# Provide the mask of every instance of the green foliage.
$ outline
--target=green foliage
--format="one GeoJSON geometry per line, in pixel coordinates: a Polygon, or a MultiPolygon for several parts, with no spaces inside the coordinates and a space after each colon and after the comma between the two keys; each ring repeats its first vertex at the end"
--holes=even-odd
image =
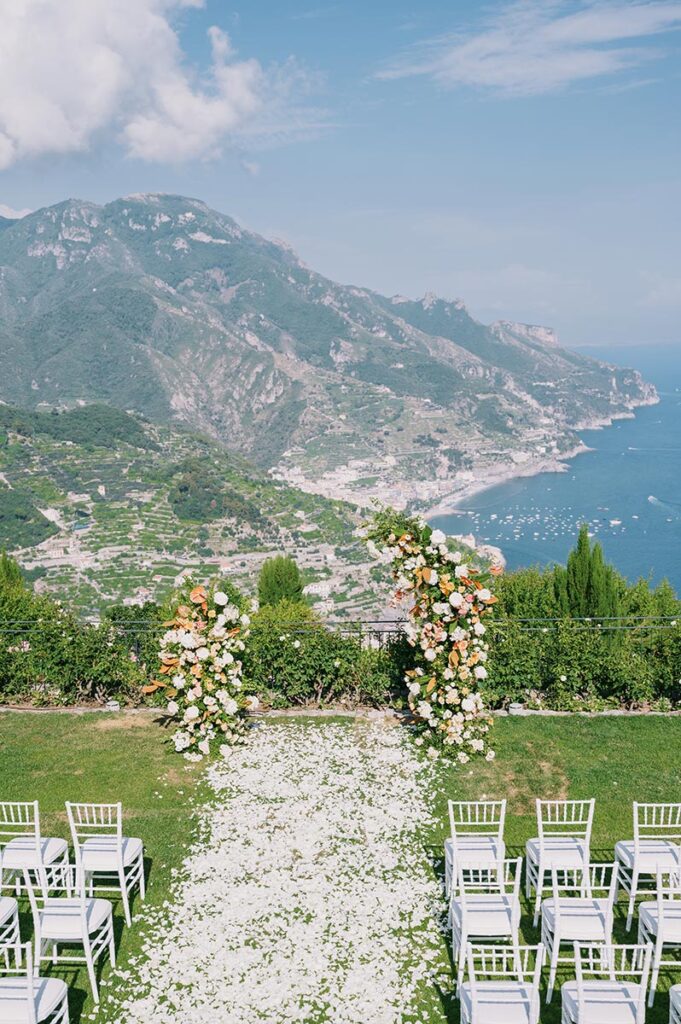
{"type": "Polygon", "coordinates": [[[389,703],[402,688],[402,671],[397,647],[384,650],[375,650],[363,646],[361,635],[347,637],[328,629],[308,606],[295,601],[283,600],[275,605],[263,606],[253,618],[244,661],[244,680],[248,688],[276,707],[299,705],[319,706],[328,703],[384,705],[389,703]]]}
{"type": "Polygon", "coordinates": [[[155,446],[137,419],[119,409],[103,404],[95,403],[61,412],[54,410],[50,413],[28,411],[9,405],[0,405],[0,429],[29,437],[35,435],[45,435],[58,441],[67,441],[78,444],[112,448],[122,443],[145,449],[155,446]]]}
{"type": "Polygon", "coordinates": [[[87,700],[103,701],[110,695],[134,701],[144,673],[130,654],[130,649],[108,621],[99,626],[80,622],[74,615],[49,598],[35,594],[17,576],[18,566],[4,555],[0,563],[0,701],[31,700],[35,703],[56,704],[87,700]]]}
{"type": "Polygon", "coordinates": [[[295,561],[291,557],[279,555],[266,560],[261,567],[258,583],[258,598],[260,606],[275,605],[285,601],[303,604],[303,582],[295,561]]]}
{"type": "Polygon", "coordinates": [[[40,543],[57,532],[57,528],[41,513],[33,501],[25,494],[17,490],[8,490],[3,487],[0,491],[0,544],[15,548],[32,546],[40,543]]]}
{"type": "MultiPolygon", "coordinates": [[[[619,598],[620,578],[613,568],[605,563],[601,546],[598,542],[591,547],[587,525],[581,526],[576,547],[569,553],[564,581],[568,610],[576,618],[602,618],[615,617],[620,614],[620,602],[619,598]]],[[[559,574],[561,581],[561,605],[562,603],[563,577],[559,574]]]]}
{"type": "Polygon", "coordinates": [[[644,578],[629,586],[603,559],[600,545],[591,546],[585,526],[566,567],[522,569],[502,576],[497,582],[497,617],[489,632],[490,652],[487,698],[494,707],[516,700],[548,707],[567,710],[625,706],[642,707],[681,703],[681,604],[667,580],[654,588],[644,578]],[[666,620],[646,621],[646,617],[667,616],[666,620]]]}
{"type": "Polygon", "coordinates": [[[169,498],[172,508],[181,519],[204,523],[227,516],[255,527],[264,525],[264,518],[258,506],[246,498],[221,477],[208,459],[188,458],[172,470],[174,479],[169,498]]]}

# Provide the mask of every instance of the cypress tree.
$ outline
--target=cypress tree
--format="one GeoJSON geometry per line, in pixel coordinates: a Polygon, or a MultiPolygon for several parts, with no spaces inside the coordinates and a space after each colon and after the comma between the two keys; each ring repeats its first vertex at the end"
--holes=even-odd
{"type": "Polygon", "coordinates": [[[580,529],[576,547],[570,552],[567,562],[567,592],[571,615],[577,617],[584,617],[588,615],[588,594],[591,569],[591,552],[587,525],[583,524],[580,529]]]}
{"type": "Polygon", "coordinates": [[[292,558],[280,555],[266,560],[261,567],[258,584],[258,598],[261,606],[269,605],[273,606],[285,600],[299,603],[303,601],[303,582],[296,564],[292,558]]]}

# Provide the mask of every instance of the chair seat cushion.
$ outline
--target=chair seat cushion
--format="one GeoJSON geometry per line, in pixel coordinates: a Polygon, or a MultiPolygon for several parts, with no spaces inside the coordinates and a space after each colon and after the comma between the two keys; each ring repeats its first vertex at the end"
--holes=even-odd
{"type": "Polygon", "coordinates": [[[0,896],[0,926],[2,926],[13,918],[18,912],[18,905],[16,900],[12,897],[0,896]]]}
{"type": "MultiPolygon", "coordinates": [[[[105,873],[116,872],[118,868],[118,849],[116,837],[111,836],[92,836],[84,841],[81,846],[82,864],[85,872],[92,873],[100,872],[105,873]]],[[[122,841],[123,861],[124,867],[128,867],[139,857],[143,850],[143,844],[140,839],[123,837],[122,841]]]]}
{"type": "MultiPolygon", "coordinates": [[[[589,860],[587,844],[585,840],[569,836],[552,836],[544,838],[542,863],[544,870],[550,870],[554,868],[579,868],[589,860]]],[[[526,844],[526,854],[528,859],[538,865],[540,857],[540,844],[538,838],[531,838],[526,844]]]]}
{"type": "Polygon", "coordinates": [[[487,865],[495,865],[505,857],[505,844],[492,835],[462,835],[457,837],[455,857],[454,841],[451,837],[445,838],[445,858],[447,863],[452,864],[456,858],[458,866],[473,867],[483,867],[487,865]]]}
{"type": "MultiPolygon", "coordinates": [[[[72,899],[56,898],[47,900],[44,907],[40,909],[41,932],[43,938],[80,941],[83,936],[80,899],[72,899]]],[[[109,900],[98,898],[85,900],[88,934],[93,935],[112,915],[112,905],[109,900]]]]}
{"type": "MultiPolygon", "coordinates": [[[[498,894],[477,893],[466,895],[466,933],[468,937],[483,937],[510,936],[520,924],[520,904],[510,895],[502,896],[498,894]]],[[[460,933],[462,929],[462,905],[460,899],[453,899],[451,905],[451,919],[454,930],[460,933]]]]}
{"type": "MultiPolygon", "coordinates": [[[[567,897],[560,900],[560,939],[564,940],[597,942],[606,940],[606,926],[607,900],[576,897],[567,897]]],[[[551,933],[555,933],[556,921],[555,900],[543,900],[541,909],[543,921],[551,933]]]]}
{"type": "Polygon", "coordinates": [[[470,985],[467,981],[461,986],[460,995],[463,1019],[465,1015],[468,1020],[474,1019],[475,1024],[515,1024],[533,1024],[537,1016],[536,1004],[533,1009],[532,985],[516,981],[500,981],[477,982],[476,986],[477,1000],[474,1014],[470,985]]]}
{"type": "MultiPolygon", "coordinates": [[[[585,981],[583,987],[585,1001],[584,1014],[579,1020],[579,1024],[636,1024],[636,1012],[640,991],[640,985],[633,982],[623,982],[597,979],[585,981]]],[[[576,1021],[579,1013],[577,982],[573,980],[564,983],[561,989],[563,1009],[567,1011],[569,1018],[576,1021]]]]}
{"type": "MultiPolygon", "coordinates": [[[[30,1020],[27,997],[27,982],[25,978],[17,977],[0,977],[0,1020],[5,1024],[29,1024],[30,1020]]],[[[36,1018],[38,1022],[45,1020],[67,997],[67,987],[64,981],[54,978],[41,978],[35,978],[34,987],[36,1018]]]]}
{"type": "MultiPolygon", "coordinates": [[[[637,865],[639,873],[655,875],[659,864],[660,869],[672,869],[679,866],[679,846],[670,840],[660,838],[643,840],[639,841],[638,861],[637,865]]],[[[635,847],[634,840],[626,840],[615,843],[615,858],[627,868],[633,869],[635,859],[635,847]]]]}
{"type": "MultiPolygon", "coordinates": [[[[670,943],[681,942],[681,900],[663,900],[663,940],[670,943]]],[[[656,901],[645,901],[639,905],[639,918],[649,931],[657,936],[659,920],[658,906],[656,901]]]]}
{"type": "Polygon", "coordinates": [[[47,866],[61,860],[67,852],[68,846],[65,840],[58,838],[42,838],[40,845],[40,857],[37,852],[34,838],[30,836],[21,836],[10,840],[4,848],[2,854],[2,866],[4,870],[36,869],[42,865],[47,866]]]}

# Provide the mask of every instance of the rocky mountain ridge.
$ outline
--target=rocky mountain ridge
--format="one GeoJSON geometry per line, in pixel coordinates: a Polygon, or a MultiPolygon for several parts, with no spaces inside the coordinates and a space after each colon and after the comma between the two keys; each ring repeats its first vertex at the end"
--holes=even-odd
{"type": "Polygon", "coordinates": [[[82,402],[103,401],[161,423],[182,422],[209,435],[299,488],[362,503],[373,497],[425,507],[499,467],[556,458],[576,447],[579,425],[630,415],[633,408],[657,398],[637,372],[604,364],[561,348],[551,329],[502,321],[487,327],[474,319],[460,300],[450,302],[429,294],[421,300],[382,296],[368,289],[337,284],[307,268],[285,243],[268,241],[194,199],[170,195],[127,196],[104,206],[72,199],[0,225],[0,345],[4,368],[0,398],[22,405],[67,408],[82,402]]]}

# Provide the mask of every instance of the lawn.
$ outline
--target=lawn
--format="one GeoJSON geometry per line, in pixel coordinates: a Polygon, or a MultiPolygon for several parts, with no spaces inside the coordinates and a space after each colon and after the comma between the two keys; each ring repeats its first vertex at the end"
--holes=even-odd
{"type": "MultiPolygon", "coordinates": [[[[440,870],[441,846],[447,831],[446,799],[509,798],[506,833],[510,856],[523,853],[525,840],[535,833],[534,797],[597,797],[592,849],[594,859],[611,859],[615,840],[632,836],[631,801],[673,801],[681,798],[681,718],[647,717],[530,717],[498,719],[495,728],[496,761],[456,768],[442,764],[435,768],[433,792],[427,797],[434,805],[439,826],[425,837],[427,850],[440,870]]],[[[126,813],[126,831],[144,838],[148,858],[149,902],[158,907],[168,895],[171,869],[180,864],[192,833],[192,798],[204,796],[200,767],[187,766],[168,748],[163,731],[150,716],[43,714],[0,714],[0,793],[3,799],[39,799],[45,834],[68,835],[63,800],[122,800],[126,813]]],[[[452,980],[443,955],[437,977],[442,1000],[426,999],[420,1019],[431,1024],[458,1020],[458,1005],[446,994],[452,980]]],[[[72,1023],[93,1010],[82,972],[70,977],[72,1023]]],[[[140,929],[123,930],[121,913],[117,904],[119,962],[123,967],[141,946],[140,929]]],[[[667,998],[661,992],[646,1019],[653,1024],[667,1020],[667,998]]],[[[558,1024],[560,1001],[558,992],[550,1008],[542,1010],[542,1021],[558,1024]]],[[[529,913],[523,917],[525,939],[537,942],[538,935],[528,928],[529,913]]],[[[615,936],[624,942],[623,918],[620,907],[615,936]]],[[[663,971],[660,986],[666,988],[671,980],[663,971]]],[[[24,919],[24,935],[29,936],[29,921],[24,919]]],[[[328,719],[313,726],[324,729],[328,719]]],[[[681,981],[681,969],[673,980],[681,981]]],[[[629,940],[635,941],[635,926],[629,940]]]]}
{"type": "MultiPolygon", "coordinates": [[[[146,850],[146,870],[150,883],[147,898],[148,904],[159,905],[168,894],[171,872],[181,861],[192,834],[192,799],[200,790],[200,771],[180,760],[166,740],[166,734],[151,715],[81,714],[43,712],[0,714],[0,800],[40,800],[42,834],[69,837],[64,801],[123,802],[125,834],[143,838],[146,850]]],[[[93,1009],[85,969],[58,967],[57,974],[69,982],[70,1020],[74,1024],[93,1009]]],[[[125,929],[120,902],[115,903],[116,943],[120,963],[138,950],[141,938],[137,928],[125,929]]],[[[25,941],[32,932],[30,913],[21,915],[22,937],[25,941]]],[[[133,905],[133,915],[140,905],[137,898],[133,905]]],[[[109,964],[102,971],[106,980],[109,964]]]]}

